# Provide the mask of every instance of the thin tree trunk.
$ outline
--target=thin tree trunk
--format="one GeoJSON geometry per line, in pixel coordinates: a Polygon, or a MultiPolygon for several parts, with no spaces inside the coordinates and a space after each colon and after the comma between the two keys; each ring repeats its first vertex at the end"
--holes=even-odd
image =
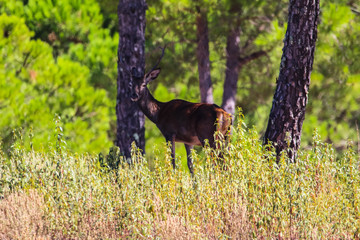
{"type": "Polygon", "coordinates": [[[240,29],[238,26],[237,28],[230,30],[227,41],[226,53],[227,55],[226,67],[224,87],[222,106],[223,109],[232,115],[234,115],[236,110],[236,102],[237,86],[239,75],[239,73],[243,67],[245,65],[249,62],[263,56],[267,54],[267,51],[260,50],[252,53],[244,57],[240,57],[240,29]]]}
{"type": "Polygon", "coordinates": [[[212,86],[210,69],[209,50],[209,38],[207,18],[206,13],[197,7],[198,14],[196,19],[197,33],[197,53],[196,51],[198,63],[199,80],[199,84],[201,96],[201,102],[206,103],[213,103],[213,91],[212,86]]]}
{"type": "Polygon", "coordinates": [[[117,113],[117,134],[116,145],[119,146],[122,153],[128,160],[131,156],[131,145],[134,140],[138,148],[145,150],[145,139],[144,135],[145,129],[144,127],[145,119],[143,114],[136,103],[131,101],[129,87],[130,73],[124,70],[121,66],[125,65],[127,68],[132,70],[132,74],[136,76],[140,76],[144,75],[145,65],[145,14],[147,7],[145,0],[119,0],[118,12],[119,24],[119,36],[120,34],[118,53],[118,60],[123,63],[118,65],[117,92],[116,115],[117,113]]]}
{"type": "Polygon", "coordinates": [[[308,100],[308,96],[310,81],[310,75],[312,70],[317,32],[317,24],[319,13],[319,0],[308,1],[298,0],[290,0],[288,25],[284,43],[283,53],[280,66],[280,71],[276,90],[274,95],[272,108],[270,113],[268,125],[264,137],[264,143],[266,144],[270,141],[274,144],[276,151],[278,157],[283,150],[286,150],[291,162],[296,160],[296,153],[300,145],[302,126],[305,116],[305,110],[308,100]]]}
{"type": "Polygon", "coordinates": [[[236,102],[237,84],[239,75],[240,65],[239,67],[240,47],[240,28],[236,26],[235,29],[231,29],[227,39],[226,54],[227,55],[226,66],[224,88],[222,104],[222,108],[233,116],[235,114],[236,102]]]}
{"type": "Polygon", "coordinates": [[[226,53],[226,65],[224,87],[222,103],[222,108],[233,116],[235,114],[236,106],[236,101],[237,85],[239,74],[240,68],[239,64],[240,52],[240,23],[239,16],[241,16],[241,4],[233,0],[230,1],[229,18],[229,25],[230,27],[227,38],[226,53]]]}
{"type": "Polygon", "coordinates": [[[244,65],[251,61],[256,59],[264,55],[266,55],[266,51],[260,51],[252,53],[244,57],[240,57],[241,53],[240,44],[240,36],[241,32],[240,23],[240,18],[242,10],[242,6],[235,0],[230,1],[229,20],[229,26],[231,26],[227,37],[226,56],[227,56],[226,63],[226,67],[225,76],[223,97],[222,104],[222,108],[233,116],[236,110],[236,102],[237,86],[239,75],[239,73],[244,65]]]}

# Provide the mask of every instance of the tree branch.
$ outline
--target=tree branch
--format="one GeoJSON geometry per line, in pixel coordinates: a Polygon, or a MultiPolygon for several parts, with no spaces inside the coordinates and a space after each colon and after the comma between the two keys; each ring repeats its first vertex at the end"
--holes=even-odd
{"type": "Polygon", "coordinates": [[[261,50],[259,51],[258,51],[248,55],[248,56],[243,57],[239,57],[238,62],[239,62],[239,66],[245,65],[246,64],[251,61],[261,57],[265,55],[267,55],[267,53],[271,50],[261,50]]]}
{"type": "Polygon", "coordinates": [[[31,53],[30,51],[25,53],[25,57],[23,61],[22,65],[16,72],[16,76],[20,74],[22,68],[26,68],[28,65],[28,60],[31,53]]]}
{"type": "Polygon", "coordinates": [[[359,10],[354,7],[352,7],[351,10],[354,14],[360,15],[360,10],[359,10]]]}

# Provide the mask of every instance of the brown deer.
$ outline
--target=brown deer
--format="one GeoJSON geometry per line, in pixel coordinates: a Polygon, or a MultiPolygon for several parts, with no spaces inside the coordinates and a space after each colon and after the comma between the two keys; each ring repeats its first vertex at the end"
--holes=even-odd
{"type": "Polygon", "coordinates": [[[215,148],[216,146],[214,135],[217,130],[224,136],[229,132],[231,124],[231,115],[215,104],[194,103],[178,99],[172,100],[168,102],[161,102],[156,100],[147,88],[147,84],[158,77],[160,69],[156,68],[160,61],[146,74],[140,78],[130,74],[131,78],[129,86],[131,93],[131,100],[137,102],[142,111],[159,129],[164,136],[167,142],[171,142],[171,155],[173,168],[175,169],[175,142],[182,142],[185,146],[187,154],[187,164],[191,174],[193,175],[193,166],[191,156],[191,150],[194,145],[204,146],[207,138],[210,147],[215,148]]]}

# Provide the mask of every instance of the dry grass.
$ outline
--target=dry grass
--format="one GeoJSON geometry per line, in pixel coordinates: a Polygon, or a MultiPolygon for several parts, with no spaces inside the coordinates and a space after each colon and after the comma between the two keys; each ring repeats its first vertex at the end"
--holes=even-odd
{"type": "Polygon", "coordinates": [[[0,201],[0,239],[49,239],[50,236],[47,230],[49,224],[46,220],[44,212],[45,203],[44,202],[44,198],[35,190],[31,190],[29,191],[20,191],[10,194],[0,201]]]}
{"type": "Polygon", "coordinates": [[[116,220],[113,218],[108,218],[106,213],[98,214],[94,214],[90,212],[84,214],[77,224],[77,229],[76,234],[70,232],[73,226],[71,226],[67,223],[60,225],[60,228],[53,228],[50,219],[60,222],[64,221],[59,213],[54,212],[52,217],[47,216],[46,211],[47,206],[44,200],[44,196],[37,191],[33,189],[28,191],[20,191],[10,194],[0,201],[0,239],[66,239],[71,238],[75,239],[79,238],[84,239],[116,239],[121,238],[121,234],[117,230],[116,220]]]}
{"type": "MultiPolygon", "coordinates": [[[[61,228],[52,228],[51,223],[46,215],[46,205],[43,195],[34,189],[27,191],[20,191],[9,195],[0,201],[0,239],[62,239],[66,238],[97,239],[117,239],[129,237],[129,231],[120,232],[117,228],[117,222],[115,218],[109,219],[106,213],[98,214],[86,213],[78,223],[76,234],[65,234],[66,232],[70,233],[71,226],[62,225],[61,228]]],[[[146,239],[153,239],[157,238],[164,239],[216,239],[220,232],[225,230],[224,234],[230,238],[235,239],[245,239],[249,238],[249,222],[246,218],[246,209],[241,207],[225,215],[223,221],[227,223],[223,230],[218,228],[219,222],[214,219],[205,219],[198,225],[193,225],[189,223],[181,216],[167,214],[164,218],[159,217],[155,217],[152,223],[151,235],[139,235],[138,237],[146,239]]],[[[61,221],[61,215],[55,212],[52,218],[61,221]]]]}

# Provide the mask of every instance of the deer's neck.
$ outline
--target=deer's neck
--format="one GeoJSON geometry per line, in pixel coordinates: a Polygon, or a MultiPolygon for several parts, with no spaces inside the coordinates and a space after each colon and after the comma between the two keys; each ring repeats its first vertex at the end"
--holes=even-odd
{"type": "Polygon", "coordinates": [[[164,104],[164,103],[157,101],[152,95],[148,89],[149,88],[146,88],[143,95],[141,97],[138,102],[138,104],[143,113],[149,118],[152,122],[157,123],[158,119],[158,116],[161,108],[164,104]]]}

